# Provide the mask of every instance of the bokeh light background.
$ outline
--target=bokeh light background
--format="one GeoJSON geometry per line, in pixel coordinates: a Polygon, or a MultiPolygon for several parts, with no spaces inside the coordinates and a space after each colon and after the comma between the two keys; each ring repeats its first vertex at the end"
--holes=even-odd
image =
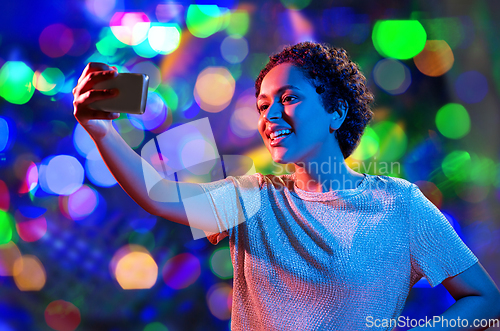
{"type": "MultiPolygon", "coordinates": [[[[343,47],[361,67],[376,97],[374,119],[367,129],[358,150],[347,160],[353,169],[363,172],[401,177],[417,184],[429,199],[438,206],[499,285],[500,217],[499,101],[500,89],[500,2],[492,0],[395,1],[237,0],[162,1],[99,0],[35,1],[3,1],[0,19],[0,330],[135,330],[229,330],[232,287],[232,270],[227,240],[215,247],[205,239],[193,240],[189,228],[146,213],[122,191],[103,163],[90,138],[72,116],[72,89],[88,61],[104,62],[118,67],[121,72],[146,72],[151,78],[146,115],[123,115],[114,123],[125,139],[138,153],[149,140],[173,127],[208,116],[219,154],[248,155],[261,173],[282,171],[272,164],[256,130],[257,115],[254,107],[253,82],[268,56],[283,45],[311,39],[343,47]]],[[[403,314],[411,318],[439,315],[454,301],[441,285],[432,290],[424,279],[412,289],[403,314]]]]}

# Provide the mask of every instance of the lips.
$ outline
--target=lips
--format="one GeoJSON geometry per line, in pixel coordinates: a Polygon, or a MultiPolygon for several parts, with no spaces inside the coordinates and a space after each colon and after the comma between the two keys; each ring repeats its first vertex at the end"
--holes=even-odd
{"type": "Polygon", "coordinates": [[[284,129],[282,130],[278,130],[273,132],[268,136],[272,139],[278,138],[278,137],[287,135],[291,134],[291,130],[289,129],[284,129]]]}
{"type": "Polygon", "coordinates": [[[272,132],[269,137],[270,139],[270,144],[273,148],[274,147],[279,145],[292,134],[292,131],[289,129],[282,129],[284,130],[280,130],[272,132]]]}

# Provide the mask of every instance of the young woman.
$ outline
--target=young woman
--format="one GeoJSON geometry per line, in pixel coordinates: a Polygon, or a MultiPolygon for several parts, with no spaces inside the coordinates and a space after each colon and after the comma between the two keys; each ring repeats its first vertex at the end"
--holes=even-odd
{"type": "MultiPolygon", "coordinates": [[[[424,276],[433,287],[441,282],[457,301],[438,318],[461,321],[464,330],[483,330],[487,327],[475,326],[475,319],[491,319],[500,317],[500,292],[475,256],[459,238],[446,219],[433,204],[422,195],[417,186],[401,179],[357,173],[346,165],[345,160],[355,149],[372,114],[368,106],[373,97],[366,87],[365,78],[343,50],[316,43],[305,42],[292,46],[273,56],[256,80],[257,107],[260,114],[258,129],[275,162],[295,164],[295,172],[290,175],[275,176],[258,174],[236,177],[205,184],[178,183],[182,196],[196,199],[196,210],[186,210],[177,197],[177,184],[162,178],[126,144],[110,123],[117,115],[93,110],[88,105],[96,100],[113,97],[117,92],[93,90],[95,83],[115,77],[116,69],[97,63],[89,63],[75,88],[74,115],[92,137],[109,169],[123,188],[139,205],[152,214],[205,231],[213,245],[228,236],[234,270],[232,330],[392,330],[397,323],[411,287],[424,276]],[[157,184],[149,191],[144,183],[145,176],[156,179],[157,184]],[[153,194],[166,199],[152,199],[153,194]]],[[[416,328],[422,330],[429,328],[446,330],[446,324],[437,323],[416,328]]]]}

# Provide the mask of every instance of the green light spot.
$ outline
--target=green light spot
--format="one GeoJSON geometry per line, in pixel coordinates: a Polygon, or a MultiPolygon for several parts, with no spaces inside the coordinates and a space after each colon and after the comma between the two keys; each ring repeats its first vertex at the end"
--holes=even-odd
{"type": "Polygon", "coordinates": [[[462,182],[466,181],[470,178],[471,162],[471,158],[468,152],[464,151],[453,151],[445,157],[442,163],[442,168],[443,172],[447,178],[453,181],[462,182]]]}
{"type": "Polygon", "coordinates": [[[488,158],[484,157],[480,157],[473,154],[471,157],[472,164],[470,174],[470,179],[476,184],[485,186],[489,185],[494,182],[497,176],[497,170],[498,172],[497,166],[494,161],[488,158]]]}
{"type": "Polygon", "coordinates": [[[356,149],[352,156],[354,158],[358,160],[365,160],[375,155],[379,149],[379,138],[374,130],[370,127],[366,127],[364,133],[362,137],[359,145],[356,149]]]}
{"type": "Polygon", "coordinates": [[[99,36],[101,38],[108,37],[108,39],[107,39],[112,47],[119,48],[124,48],[128,46],[130,46],[126,44],[117,39],[110,27],[106,27],[102,29],[99,36]]]}
{"type": "Polygon", "coordinates": [[[213,273],[217,276],[222,279],[228,279],[233,277],[233,268],[229,248],[226,247],[215,250],[210,259],[210,267],[213,273]]]}
{"type": "Polygon", "coordinates": [[[96,47],[99,53],[104,56],[112,56],[116,54],[117,48],[113,46],[111,42],[110,41],[111,38],[107,37],[105,37],[96,43],[96,47]]]}
{"type": "Polygon", "coordinates": [[[41,74],[41,75],[45,82],[51,86],[53,86],[53,88],[47,91],[39,91],[43,94],[51,96],[56,94],[63,88],[65,81],[65,77],[61,70],[57,68],[46,68],[41,74]]]}
{"type": "Polygon", "coordinates": [[[254,53],[249,55],[247,58],[250,64],[249,68],[250,72],[249,73],[250,77],[252,77],[256,78],[269,60],[269,58],[268,54],[264,53],[254,53]]]}
{"type": "Polygon", "coordinates": [[[152,322],[154,323],[150,323],[142,330],[145,331],[168,331],[168,328],[161,323],[159,322],[152,322]]]}
{"type": "Polygon", "coordinates": [[[234,79],[236,81],[241,77],[242,73],[241,63],[236,63],[238,64],[231,64],[227,66],[227,68],[231,74],[231,75],[234,79]]]}
{"type": "MultiPolygon", "coordinates": [[[[178,110],[184,111],[190,107],[194,103],[193,92],[193,88],[191,84],[184,80],[180,78],[176,78],[171,81],[171,85],[164,85],[168,88],[172,87],[177,97],[177,105],[176,109],[170,109],[170,101],[167,99],[160,88],[160,92],[159,92],[167,103],[169,110],[174,111],[178,110]]],[[[163,87],[160,84],[159,88],[163,87]]],[[[166,94],[168,95],[168,91],[166,94]]]]}
{"type": "Polygon", "coordinates": [[[154,250],[155,246],[155,242],[154,235],[150,232],[141,233],[133,231],[129,236],[129,244],[134,244],[139,245],[144,247],[149,251],[150,251],[154,250]]]}
{"type": "Polygon", "coordinates": [[[138,45],[132,46],[137,55],[144,58],[152,58],[159,54],[157,51],[152,48],[150,43],[148,39],[146,39],[138,45]]]}
{"type": "Polygon", "coordinates": [[[470,118],[466,109],[462,105],[454,103],[450,103],[440,108],[437,113],[435,121],[436,121],[436,125],[440,133],[444,136],[451,139],[458,139],[464,137],[470,130],[471,123],[470,122],[470,118]]]}
{"type": "Polygon", "coordinates": [[[99,53],[104,56],[114,56],[118,48],[123,48],[128,46],[117,39],[109,27],[104,27],[101,31],[99,35],[100,41],[96,43],[96,47],[99,53]]]}
{"type": "Polygon", "coordinates": [[[229,26],[230,20],[230,15],[231,13],[229,9],[225,7],[219,7],[220,13],[219,15],[220,21],[219,31],[221,31],[225,29],[229,26]]]}
{"type": "Polygon", "coordinates": [[[7,101],[14,104],[24,104],[28,102],[34,94],[35,88],[33,85],[33,80],[34,72],[24,63],[20,61],[9,61],[4,64],[0,70],[0,96],[4,98],[7,101]]]}
{"type": "Polygon", "coordinates": [[[310,4],[311,0],[281,0],[281,2],[286,8],[294,10],[300,10],[306,7],[310,4]]]}
{"type": "Polygon", "coordinates": [[[386,20],[384,21],[377,21],[372,32],[372,39],[374,46],[381,56],[404,60],[414,57],[424,49],[427,38],[426,32],[422,25],[417,20],[386,20]]]}
{"type": "Polygon", "coordinates": [[[164,85],[160,85],[157,89],[157,92],[162,96],[165,101],[167,105],[168,110],[174,112],[177,110],[178,106],[179,100],[178,96],[172,87],[168,86],[170,85],[162,84],[164,85]]]}
{"type": "Polygon", "coordinates": [[[238,35],[243,36],[247,33],[249,28],[250,18],[248,12],[244,11],[236,11],[230,14],[230,18],[228,26],[226,29],[228,35],[238,35]]]}
{"type": "Polygon", "coordinates": [[[385,161],[385,162],[398,160],[406,152],[407,144],[407,137],[404,131],[398,124],[388,121],[383,121],[374,125],[373,129],[379,138],[379,151],[377,159],[380,162],[385,161]]]}
{"type": "Polygon", "coordinates": [[[451,49],[454,49],[463,43],[466,38],[466,28],[459,17],[447,17],[445,18],[423,19],[419,20],[427,33],[429,40],[444,40],[449,45],[451,49]]]}
{"type": "Polygon", "coordinates": [[[0,245],[6,244],[12,240],[13,232],[13,223],[10,216],[7,212],[0,210],[0,245]]]}
{"type": "Polygon", "coordinates": [[[219,31],[222,25],[221,11],[217,5],[190,5],[187,12],[186,23],[187,27],[191,34],[199,38],[206,38],[219,31]]]}

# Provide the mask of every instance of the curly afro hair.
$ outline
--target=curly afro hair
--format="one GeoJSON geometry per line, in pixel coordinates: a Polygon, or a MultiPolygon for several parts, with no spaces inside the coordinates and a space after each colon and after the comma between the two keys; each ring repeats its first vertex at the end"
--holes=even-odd
{"type": "Polygon", "coordinates": [[[359,143],[365,128],[373,115],[369,105],[373,100],[373,95],[366,86],[366,79],[355,63],[350,60],[345,50],[341,48],[335,48],[323,43],[303,42],[294,45],[285,47],[281,52],[270,56],[267,64],[261,71],[255,82],[256,97],[258,97],[263,79],[270,70],[281,63],[292,63],[301,70],[320,94],[323,107],[330,113],[336,111],[339,98],[348,101],[349,109],[345,120],[339,129],[335,131],[335,136],[345,159],[349,157],[359,143]]]}

